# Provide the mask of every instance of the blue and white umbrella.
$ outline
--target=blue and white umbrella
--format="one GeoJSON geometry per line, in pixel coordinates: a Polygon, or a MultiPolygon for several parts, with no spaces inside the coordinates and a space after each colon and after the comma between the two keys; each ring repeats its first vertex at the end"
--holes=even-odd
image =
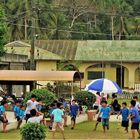
{"type": "Polygon", "coordinates": [[[117,83],[107,79],[96,79],[98,80],[93,80],[91,83],[86,86],[85,90],[89,90],[96,91],[104,93],[120,93],[121,95],[122,91],[120,87],[119,87],[117,83]]]}

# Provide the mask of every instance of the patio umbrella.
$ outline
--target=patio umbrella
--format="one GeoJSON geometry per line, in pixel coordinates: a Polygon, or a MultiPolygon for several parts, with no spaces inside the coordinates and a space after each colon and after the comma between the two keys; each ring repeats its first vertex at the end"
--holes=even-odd
{"type": "Polygon", "coordinates": [[[120,87],[119,87],[117,83],[107,79],[96,79],[98,80],[93,80],[91,83],[86,86],[85,90],[90,90],[106,93],[120,93],[121,95],[122,91],[120,87]]]}

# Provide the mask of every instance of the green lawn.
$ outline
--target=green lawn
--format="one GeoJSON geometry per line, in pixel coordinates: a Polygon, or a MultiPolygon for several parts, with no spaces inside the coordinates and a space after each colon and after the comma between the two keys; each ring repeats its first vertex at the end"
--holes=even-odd
{"type": "MultiPolygon", "coordinates": [[[[102,127],[100,123],[97,131],[93,131],[93,127],[95,124],[95,122],[84,122],[82,123],[77,125],[76,129],[75,130],[71,130],[68,126],[68,128],[65,128],[65,135],[66,139],[126,139],[130,138],[131,134],[130,132],[127,134],[125,133],[123,128],[121,128],[120,123],[110,123],[110,130],[105,133],[103,133],[102,127]]],[[[13,130],[5,134],[4,133],[0,133],[0,139],[7,140],[16,140],[16,139],[20,140],[21,138],[19,132],[19,130],[13,130]]],[[[60,132],[56,132],[56,139],[61,139],[61,135],[60,132]]],[[[45,139],[51,139],[51,132],[47,131],[46,136],[47,134],[47,138],[45,139]]]]}

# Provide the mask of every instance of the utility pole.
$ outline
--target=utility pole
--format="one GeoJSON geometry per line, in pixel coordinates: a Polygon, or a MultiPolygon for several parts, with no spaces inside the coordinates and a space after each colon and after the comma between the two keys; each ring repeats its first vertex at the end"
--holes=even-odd
{"type": "Polygon", "coordinates": [[[104,69],[104,45],[102,48],[102,65],[101,63],[102,67],[102,78],[105,78],[104,69]]]}
{"type": "Polygon", "coordinates": [[[31,44],[30,57],[30,70],[35,70],[35,61],[34,57],[35,49],[35,24],[34,11],[33,0],[31,0],[31,12],[32,10],[31,19],[31,44]]]}

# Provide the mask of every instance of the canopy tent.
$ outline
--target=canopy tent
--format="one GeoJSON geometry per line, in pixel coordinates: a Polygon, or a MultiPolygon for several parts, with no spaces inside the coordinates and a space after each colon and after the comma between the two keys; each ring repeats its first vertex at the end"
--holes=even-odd
{"type": "Polygon", "coordinates": [[[34,71],[18,70],[0,70],[0,81],[75,81],[73,80],[78,79],[80,80],[80,76],[78,72],[74,71],[34,71]]]}
{"type": "MultiPolygon", "coordinates": [[[[73,71],[38,71],[22,70],[0,70],[0,85],[30,85],[30,90],[31,90],[35,87],[34,82],[39,81],[60,81],[67,82],[67,81],[72,83],[73,86],[73,82],[78,80],[79,82],[80,80],[80,90],[81,88],[81,77],[79,72],[73,71]]],[[[70,92],[73,92],[73,87],[72,85],[72,91],[70,92]]]]}

